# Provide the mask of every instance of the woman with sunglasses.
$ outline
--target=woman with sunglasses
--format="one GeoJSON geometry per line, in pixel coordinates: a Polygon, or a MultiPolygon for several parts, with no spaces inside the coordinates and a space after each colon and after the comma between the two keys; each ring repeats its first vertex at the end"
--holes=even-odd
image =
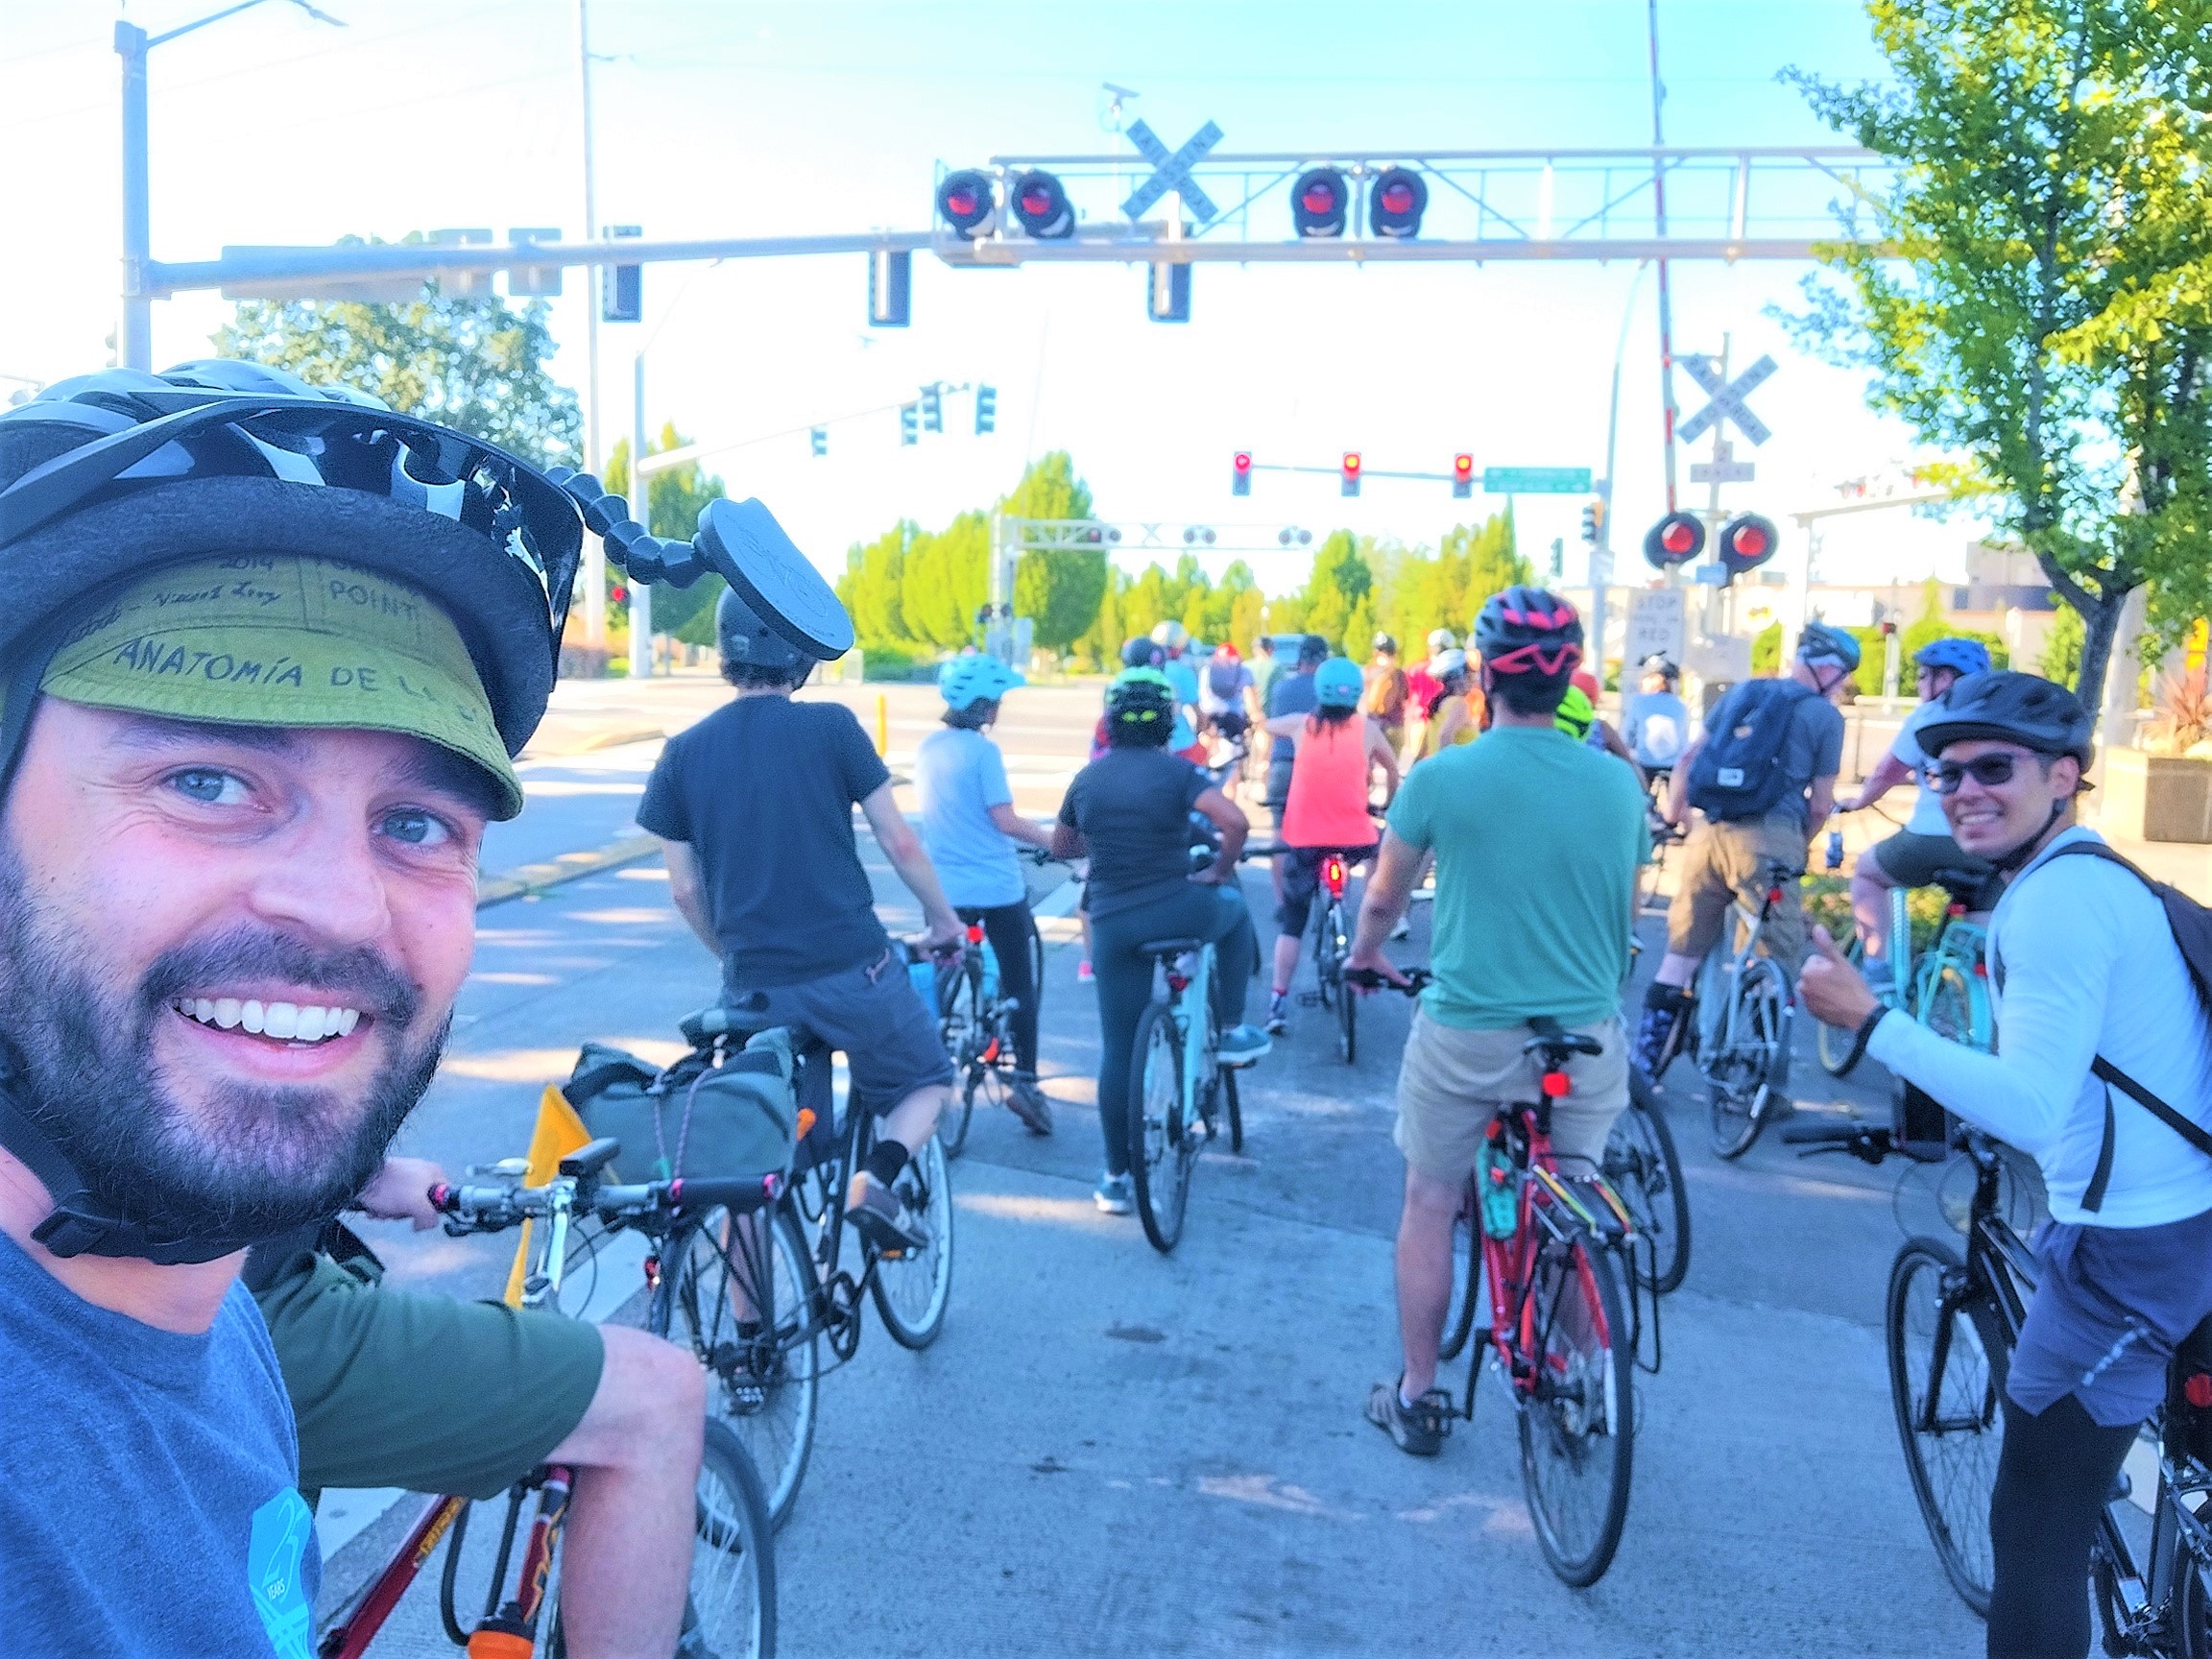
{"type": "Polygon", "coordinates": [[[1866,1034],[1867,1052],[1966,1121],[2036,1158],[2053,1217],[2034,1238],[2039,1277],[2004,1388],[2004,1440],[1989,1512],[1995,1574],[1987,1624],[1990,1655],[2082,1656],[2089,1649],[2088,1556],[2095,1527],[2140,1425],[2161,1402],[2167,1364],[2177,1343],[2212,1312],[2212,1161],[2091,1070],[2099,1060],[2200,1126],[2212,1124],[2212,1031],[2157,894],[2075,819],[2094,722],[2070,691],[2033,675],[1991,671],[1962,680],[1918,734],[1948,826],[1962,849],[1986,860],[2007,884],[1989,926],[1989,957],[2003,1037],[2000,1053],[1982,1053],[1949,1042],[1883,1004],[1819,928],[1800,994],[1817,1019],[1866,1034]]]}

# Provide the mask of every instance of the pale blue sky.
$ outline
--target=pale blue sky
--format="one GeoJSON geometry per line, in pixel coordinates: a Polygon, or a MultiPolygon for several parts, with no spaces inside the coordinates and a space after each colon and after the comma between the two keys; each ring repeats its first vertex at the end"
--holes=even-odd
{"type": "MultiPolygon", "coordinates": [[[[1429,541],[1467,510],[1440,486],[1371,482],[1360,501],[1341,501],[1331,479],[1261,478],[1249,502],[1228,496],[1229,453],[1323,463],[1352,445],[1375,467],[1439,468],[1460,447],[1485,464],[1601,465],[1609,369],[1634,267],[1198,267],[1189,326],[1147,323],[1138,272],[1121,267],[959,272],[917,256],[913,328],[869,334],[860,257],[648,270],[646,325],[602,330],[608,431],[628,430],[632,352],[652,328],[647,410],[705,441],[729,441],[897,399],[926,379],[997,384],[999,435],[970,438],[965,401],[948,409],[952,435],[901,450],[890,420],[835,428],[829,460],[809,460],[803,438],[737,450],[716,460],[734,493],[760,493],[824,565],[903,513],[932,524],[1012,485],[1028,454],[1067,446],[1113,517],[1350,527],[1429,541]]],[[[1001,154],[1104,150],[1098,83],[1137,87],[1135,106],[1171,145],[1213,118],[1231,151],[1630,144],[1648,142],[1644,0],[1405,4],[1372,12],[1306,4],[920,4],[905,0],[600,0],[593,6],[601,217],[670,235],[921,228],[935,169],[1001,154]]],[[[169,259],[207,256],[227,243],[309,242],[453,225],[580,227],[578,138],[569,0],[328,0],[344,31],[275,3],[157,50],[152,61],[156,252],[169,259]]],[[[112,323],[116,237],[116,6],[97,0],[0,0],[0,223],[42,251],[0,261],[0,372],[54,378],[102,362],[112,323]]],[[[1827,485],[1912,455],[1911,434],[1864,412],[1856,377],[1800,357],[1763,311],[1793,295],[1798,267],[1677,265],[1677,349],[1774,354],[1783,370],[1754,399],[1775,433],[1738,501],[1777,515],[1829,498],[1827,485]]],[[[1856,0],[1660,0],[1671,143],[1832,142],[1775,72],[1793,63],[1845,79],[1881,72],[1856,0]]],[[[1630,547],[1661,499],[1652,282],[1639,292],[1623,395],[1617,544],[1630,547]]],[[[1956,572],[1967,529],[1882,515],[1831,533],[1824,577],[1956,572]]],[[[228,307],[206,295],[156,305],[156,361],[198,354],[228,307]]],[[[1525,541],[1568,538],[1570,577],[1581,575],[1574,500],[1523,498],[1525,541]]],[[[583,377],[582,283],[574,273],[555,317],[565,378],[583,377]]],[[[156,33],[209,10],[212,0],[132,0],[123,12],[156,33]]],[[[1278,586],[1303,574],[1284,560],[1262,574],[1278,586]]]]}

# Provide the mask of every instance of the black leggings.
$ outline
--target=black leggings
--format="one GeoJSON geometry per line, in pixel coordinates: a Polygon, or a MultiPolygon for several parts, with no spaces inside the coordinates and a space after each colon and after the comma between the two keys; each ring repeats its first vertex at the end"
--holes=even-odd
{"type": "Polygon", "coordinates": [[[1989,1508],[1995,1578],[1987,1621],[1987,1659],[2085,1659],[2092,1636],[2087,1578],[2090,1550],[2100,1517],[2137,1430],[2133,1425],[2105,1429],[2096,1424],[2076,1396],[2069,1395],[2033,1416],[2004,1398],[2004,1439],[1989,1508]]]}
{"type": "Polygon", "coordinates": [[[1040,988],[1033,972],[1038,932],[1026,899],[1006,905],[989,907],[960,906],[957,913],[965,923],[980,922],[997,959],[1001,995],[1017,1001],[1012,1022],[1018,1070],[1034,1074],[1037,1069],[1040,988]]]}

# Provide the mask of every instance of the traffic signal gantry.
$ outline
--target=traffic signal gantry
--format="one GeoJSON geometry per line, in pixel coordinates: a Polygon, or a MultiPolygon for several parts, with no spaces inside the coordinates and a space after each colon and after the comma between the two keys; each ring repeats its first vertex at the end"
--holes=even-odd
{"type": "MultiPolygon", "coordinates": [[[[1249,449],[1238,449],[1232,456],[1232,494],[1250,495],[1253,472],[1260,470],[1337,476],[1342,496],[1358,496],[1367,478],[1450,483],[1454,498],[1471,498],[1479,484],[1483,493],[1493,495],[1585,493],[1592,490],[1592,473],[1588,468],[1491,467],[1478,470],[1472,451],[1453,454],[1449,472],[1375,469],[1367,464],[1362,450],[1343,449],[1334,467],[1258,462],[1249,449]]],[[[1596,503],[1601,535],[1603,507],[1596,503]]],[[[1589,535],[1590,510],[1585,510],[1585,536],[1589,535]]]]}

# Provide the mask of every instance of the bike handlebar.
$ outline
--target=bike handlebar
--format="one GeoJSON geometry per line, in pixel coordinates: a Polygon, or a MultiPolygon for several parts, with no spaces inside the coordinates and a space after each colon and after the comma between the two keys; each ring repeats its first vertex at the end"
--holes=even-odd
{"type": "Polygon", "coordinates": [[[1827,1153],[1845,1153],[1872,1166],[1878,1166],[1887,1157],[1900,1151],[1889,1129],[1853,1121],[1823,1123],[1798,1123],[1786,1126],[1782,1132],[1783,1141],[1805,1147],[1798,1156],[1807,1157],[1827,1153]]]}
{"type": "Polygon", "coordinates": [[[1399,969],[1407,982],[1402,984],[1391,981],[1376,971],[1364,969],[1347,969],[1344,973],[1345,983],[1365,991],[1394,991],[1408,996],[1416,995],[1433,981],[1434,974],[1426,967],[1410,967],[1399,969]]]}
{"type": "Polygon", "coordinates": [[[554,1212],[556,1196],[565,1188],[575,1210],[614,1225],[658,1222],[720,1207],[742,1214],[764,1207],[781,1193],[785,1178],[779,1173],[735,1177],[679,1177],[642,1184],[599,1185],[590,1177],[563,1177],[538,1188],[499,1184],[461,1185],[439,1183],[427,1190],[432,1206],[445,1216],[448,1235],[499,1232],[554,1212]]]}

